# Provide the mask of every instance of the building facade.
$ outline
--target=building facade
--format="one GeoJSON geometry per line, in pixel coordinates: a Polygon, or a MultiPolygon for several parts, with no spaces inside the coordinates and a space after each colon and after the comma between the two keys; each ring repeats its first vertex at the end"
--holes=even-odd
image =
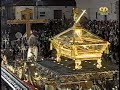
{"type": "Polygon", "coordinates": [[[119,4],[118,6],[119,2],[119,0],[76,0],[76,4],[78,4],[76,6],[80,9],[86,9],[87,15],[86,13],[86,17],[92,20],[105,20],[105,17],[108,19],[106,20],[118,20],[119,16],[119,9],[118,8],[119,4]],[[108,14],[105,16],[106,15],[100,15],[99,12],[99,8],[102,7],[107,7],[108,9],[108,14]],[[117,3],[118,3],[117,5],[116,3],[117,3]]]}
{"type": "MultiPolygon", "coordinates": [[[[13,17],[11,18],[6,18],[9,19],[13,19],[14,16],[14,19],[20,20],[23,19],[22,11],[26,10],[24,9],[28,9],[32,10],[31,20],[32,19],[63,19],[64,17],[69,19],[70,18],[71,18],[73,8],[76,7],[76,3],[75,0],[61,0],[57,2],[56,0],[37,0],[39,1],[35,0],[23,0],[17,1],[19,0],[12,0],[14,1],[10,4],[12,4],[9,8],[10,10],[5,9],[7,10],[5,11],[7,15],[7,17],[10,16],[8,17],[13,17]],[[9,14],[11,15],[8,15],[9,14]]],[[[7,5],[4,4],[3,7],[4,5],[6,7],[7,5]]]]}

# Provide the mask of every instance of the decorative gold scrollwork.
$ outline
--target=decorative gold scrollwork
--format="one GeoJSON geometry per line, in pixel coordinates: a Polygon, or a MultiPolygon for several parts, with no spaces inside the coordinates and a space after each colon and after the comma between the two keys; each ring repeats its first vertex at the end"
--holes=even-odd
{"type": "Polygon", "coordinates": [[[104,12],[108,12],[109,9],[106,7],[101,7],[100,6],[99,11],[104,12]]]}
{"type": "Polygon", "coordinates": [[[109,9],[106,7],[100,7],[99,10],[99,12],[101,15],[105,15],[109,13],[109,9]]]}

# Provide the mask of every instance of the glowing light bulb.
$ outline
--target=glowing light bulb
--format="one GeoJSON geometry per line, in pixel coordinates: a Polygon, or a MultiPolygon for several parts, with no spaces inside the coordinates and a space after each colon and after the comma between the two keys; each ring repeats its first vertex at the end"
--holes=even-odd
{"type": "Polygon", "coordinates": [[[32,66],[34,66],[33,62],[31,65],[32,66]]]}
{"type": "Polygon", "coordinates": [[[35,74],[36,75],[38,75],[37,71],[35,74]]]}

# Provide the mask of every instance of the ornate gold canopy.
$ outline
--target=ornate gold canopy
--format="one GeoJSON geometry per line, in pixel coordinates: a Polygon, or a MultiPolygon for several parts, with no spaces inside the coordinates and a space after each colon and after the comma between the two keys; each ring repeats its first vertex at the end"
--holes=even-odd
{"type": "Polygon", "coordinates": [[[110,43],[93,34],[88,31],[80,26],[81,25],[74,24],[73,27],[72,27],[57,35],[52,38],[51,38],[50,42],[51,40],[51,50],[52,48],[56,49],[57,53],[57,60],[59,63],[61,59],[59,58],[62,56],[75,60],[75,69],[80,69],[83,67],[79,65],[81,65],[81,61],[86,60],[97,60],[97,68],[98,68],[102,67],[101,62],[102,53],[106,50],[109,44],[110,43]]]}

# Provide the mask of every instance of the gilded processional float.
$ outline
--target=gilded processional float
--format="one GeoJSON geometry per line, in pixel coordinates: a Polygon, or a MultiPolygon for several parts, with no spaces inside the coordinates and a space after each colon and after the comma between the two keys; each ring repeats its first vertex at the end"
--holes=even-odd
{"type": "Polygon", "coordinates": [[[76,20],[76,12],[74,15],[74,21],[75,21],[74,25],[70,28],[57,35],[50,39],[51,43],[51,51],[54,48],[55,49],[57,53],[56,58],[56,59],[59,63],[61,60],[61,58],[59,57],[63,56],[71,59],[75,61],[75,69],[80,69],[82,68],[81,63],[82,61],[89,60],[96,60],[97,62],[96,68],[97,66],[97,68],[101,68],[102,66],[101,62],[103,61],[101,60],[103,52],[106,52],[107,54],[108,50],[109,42],[104,40],[101,38],[91,33],[87,30],[81,27],[79,23],[81,17],[82,17],[86,10],[83,10],[82,14],[78,16],[76,20]]]}

